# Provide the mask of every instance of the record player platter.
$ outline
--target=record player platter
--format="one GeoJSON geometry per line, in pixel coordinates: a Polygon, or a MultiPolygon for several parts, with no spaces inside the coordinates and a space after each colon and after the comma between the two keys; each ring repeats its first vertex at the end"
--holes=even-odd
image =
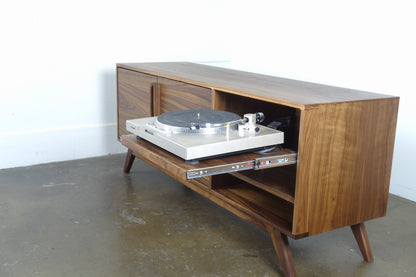
{"type": "Polygon", "coordinates": [[[245,114],[243,118],[236,114],[230,112],[217,110],[182,110],[164,113],[156,117],[143,118],[127,120],[126,123],[127,130],[141,138],[146,140],[178,156],[189,162],[197,162],[198,160],[220,155],[227,155],[232,153],[251,150],[273,145],[282,144],[284,140],[284,136],[283,132],[257,124],[265,116],[261,113],[245,114]]]}
{"type": "Polygon", "coordinates": [[[181,133],[209,134],[213,134],[226,132],[228,127],[232,130],[237,130],[241,119],[238,115],[230,112],[218,110],[207,110],[200,109],[196,110],[184,110],[168,112],[160,115],[156,118],[155,123],[156,128],[176,134],[181,133]]]}

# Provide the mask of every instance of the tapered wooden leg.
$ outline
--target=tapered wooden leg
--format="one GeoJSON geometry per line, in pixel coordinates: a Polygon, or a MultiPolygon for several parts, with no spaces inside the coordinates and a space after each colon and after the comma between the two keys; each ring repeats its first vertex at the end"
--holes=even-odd
{"type": "Polygon", "coordinates": [[[276,251],[278,256],[279,261],[283,269],[284,273],[286,277],[295,277],[296,275],[292,256],[287,236],[281,233],[272,227],[267,227],[268,231],[270,234],[276,251]]]}
{"type": "Polygon", "coordinates": [[[134,160],[135,160],[135,156],[133,154],[132,150],[128,149],[128,151],[126,157],[124,168],[124,173],[129,173],[133,164],[134,160]]]}
{"type": "Polygon", "coordinates": [[[365,261],[369,262],[373,262],[374,259],[373,256],[370,246],[367,234],[364,223],[358,223],[360,224],[351,225],[351,228],[355,238],[357,242],[363,257],[365,261]]]}

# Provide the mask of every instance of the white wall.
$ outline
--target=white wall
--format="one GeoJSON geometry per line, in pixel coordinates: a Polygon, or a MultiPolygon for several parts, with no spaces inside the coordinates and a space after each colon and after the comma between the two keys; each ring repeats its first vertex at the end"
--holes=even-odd
{"type": "Polygon", "coordinates": [[[416,60],[415,21],[412,1],[395,0],[385,1],[270,1],[260,0],[254,1],[214,0],[196,1],[186,0],[118,1],[78,0],[67,2],[44,0],[34,1],[0,3],[0,123],[0,168],[10,167],[116,153],[125,151],[116,141],[115,62],[167,61],[232,61],[222,64],[234,68],[321,83],[396,95],[401,98],[391,185],[391,192],[416,201],[415,173],[416,169],[411,159],[416,155],[412,142],[416,140],[414,119],[416,115],[412,107],[415,88],[414,76],[416,60]]]}
{"type": "Polygon", "coordinates": [[[20,1],[3,1],[0,5],[0,63],[0,168],[12,167],[116,153],[126,151],[116,140],[116,93],[115,62],[187,60],[185,61],[221,61],[229,57],[224,37],[225,33],[217,32],[225,22],[221,21],[221,1],[209,1],[197,4],[193,1],[79,1],[24,0],[20,1]],[[212,14],[218,14],[219,20],[213,19],[212,14]]]}
{"type": "Polygon", "coordinates": [[[233,26],[238,26],[233,33],[233,50],[231,54],[232,67],[256,72],[302,80],[400,96],[400,103],[391,184],[391,193],[416,201],[416,163],[412,162],[416,154],[416,111],[414,107],[416,100],[416,21],[414,1],[368,1],[275,1],[273,6],[260,4],[252,5],[243,4],[238,6],[238,11],[233,17],[233,26]]]}

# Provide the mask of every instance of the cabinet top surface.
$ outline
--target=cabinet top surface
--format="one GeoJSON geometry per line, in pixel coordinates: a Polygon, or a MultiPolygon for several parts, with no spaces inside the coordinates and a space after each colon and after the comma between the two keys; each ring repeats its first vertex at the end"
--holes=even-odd
{"type": "Polygon", "coordinates": [[[188,83],[249,97],[264,100],[298,108],[304,109],[310,106],[329,103],[372,100],[373,99],[398,98],[393,96],[363,91],[344,88],[301,81],[277,77],[235,70],[205,65],[186,62],[159,62],[157,63],[129,63],[117,64],[118,67],[124,68],[188,83]]]}

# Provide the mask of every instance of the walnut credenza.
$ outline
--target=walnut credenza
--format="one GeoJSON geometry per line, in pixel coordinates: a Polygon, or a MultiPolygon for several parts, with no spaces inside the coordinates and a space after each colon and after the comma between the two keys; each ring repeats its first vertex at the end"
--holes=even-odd
{"type": "Polygon", "coordinates": [[[117,64],[118,134],[118,139],[128,149],[124,171],[128,173],[136,157],[146,162],[219,205],[267,232],[271,235],[279,260],[286,276],[296,275],[287,237],[299,239],[350,225],[365,261],[373,260],[364,224],[368,220],[384,216],[386,212],[399,99],[398,97],[323,85],[197,64],[180,62],[176,63],[134,63],[117,64]],[[286,127],[284,147],[297,152],[297,164],[262,170],[237,172],[189,180],[185,177],[187,170],[221,162],[221,158],[203,161],[198,165],[190,165],[174,155],[128,133],[126,129],[126,119],[154,116],[170,111],[184,109],[217,109],[238,113],[241,117],[244,113],[262,111],[268,119],[281,118],[289,122],[286,127]]]}

